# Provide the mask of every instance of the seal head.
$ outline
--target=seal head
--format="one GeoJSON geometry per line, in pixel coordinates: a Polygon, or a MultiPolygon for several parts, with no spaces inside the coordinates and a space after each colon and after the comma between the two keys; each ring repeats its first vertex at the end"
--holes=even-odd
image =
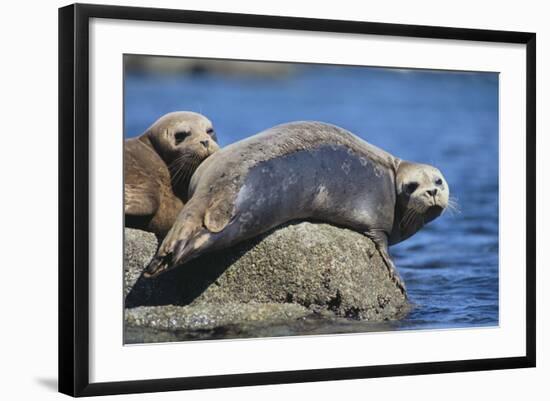
{"type": "Polygon", "coordinates": [[[449,199],[449,187],[442,173],[436,168],[430,165],[400,161],[396,173],[396,191],[397,195],[395,219],[394,227],[388,243],[393,245],[406,239],[413,235],[425,225],[441,215],[448,205],[449,199]]]}
{"type": "Polygon", "coordinates": [[[217,138],[212,123],[205,117],[197,113],[181,111],[169,113],[157,120],[144,134],[142,139],[150,141],[155,150],[167,165],[173,167],[179,167],[184,166],[193,172],[203,160],[214,152],[219,149],[217,143],[217,138]]]}
{"type": "Polygon", "coordinates": [[[197,113],[181,111],[167,114],[160,118],[139,137],[126,140],[124,160],[125,178],[125,225],[131,227],[153,232],[162,238],[167,233],[187,199],[190,178],[202,161],[219,149],[212,123],[205,117],[197,113]]]}

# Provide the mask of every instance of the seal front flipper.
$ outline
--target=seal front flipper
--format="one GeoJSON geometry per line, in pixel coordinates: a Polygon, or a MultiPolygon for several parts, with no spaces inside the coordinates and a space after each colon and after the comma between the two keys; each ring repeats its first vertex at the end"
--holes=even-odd
{"type": "Polygon", "coordinates": [[[155,255],[146,268],[143,273],[144,277],[149,278],[158,276],[158,275],[186,262],[200,255],[204,247],[208,246],[212,238],[212,234],[208,230],[201,226],[196,230],[190,225],[176,236],[170,232],[155,255]]]}
{"type": "Polygon", "coordinates": [[[222,196],[218,196],[211,202],[205,213],[204,218],[204,225],[210,232],[217,233],[221,231],[228,225],[231,220],[234,211],[233,202],[230,202],[226,197],[222,196]]]}
{"type": "Polygon", "coordinates": [[[190,202],[183,207],[174,224],[162,242],[155,256],[144,271],[144,276],[147,278],[154,277],[160,274],[186,262],[198,256],[211,242],[215,233],[211,232],[204,224],[205,210],[204,206],[193,197],[190,202]]]}
{"type": "Polygon", "coordinates": [[[403,294],[407,296],[406,288],[404,283],[400,276],[398,271],[389,254],[388,247],[388,239],[387,235],[384,231],[380,230],[373,229],[365,232],[363,234],[373,241],[382,258],[388,269],[390,276],[392,280],[398,287],[403,294]]]}

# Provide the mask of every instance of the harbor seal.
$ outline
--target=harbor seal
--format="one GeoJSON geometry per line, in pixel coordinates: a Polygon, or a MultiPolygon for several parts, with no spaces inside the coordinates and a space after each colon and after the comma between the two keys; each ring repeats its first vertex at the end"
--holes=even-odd
{"type": "Polygon", "coordinates": [[[180,111],[169,113],[161,117],[139,137],[125,140],[124,149],[124,192],[125,226],[153,232],[161,239],[168,232],[187,199],[190,178],[197,167],[204,159],[219,149],[216,136],[211,123],[207,118],[197,113],[180,111]]]}
{"type": "Polygon", "coordinates": [[[291,220],[313,220],[326,222],[360,232],[372,239],[389,270],[391,276],[405,294],[405,288],[388,253],[388,246],[403,241],[442,213],[448,204],[449,188],[441,172],[432,166],[404,161],[366,142],[342,128],[319,122],[296,122],[280,125],[226,147],[205,161],[193,175],[190,187],[191,200],[183,209],[154,257],[144,272],[144,276],[151,277],[184,263],[205,252],[225,248],[258,235],[291,220]]]}

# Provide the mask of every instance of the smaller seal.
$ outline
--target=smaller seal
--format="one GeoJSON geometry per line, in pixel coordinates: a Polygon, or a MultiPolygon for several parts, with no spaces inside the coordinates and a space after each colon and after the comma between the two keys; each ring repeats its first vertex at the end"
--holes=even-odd
{"type": "Polygon", "coordinates": [[[124,192],[125,226],[139,229],[155,233],[158,238],[163,238],[169,230],[187,200],[190,177],[203,160],[219,149],[216,136],[211,121],[202,115],[194,112],[179,111],[166,114],[159,119],[139,137],[126,140],[124,146],[124,192]]]}

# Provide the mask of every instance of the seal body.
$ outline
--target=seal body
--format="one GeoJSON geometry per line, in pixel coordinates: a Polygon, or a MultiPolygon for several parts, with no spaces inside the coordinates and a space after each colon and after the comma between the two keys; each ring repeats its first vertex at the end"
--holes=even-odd
{"type": "Polygon", "coordinates": [[[387,251],[388,244],[399,242],[420,229],[422,225],[442,212],[448,199],[448,189],[440,172],[433,167],[403,161],[355,136],[342,128],[320,122],[296,122],[281,125],[226,147],[206,160],[193,175],[190,187],[190,201],[183,209],[146,271],[146,275],[152,276],[181,264],[206,251],[224,248],[260,234],[287,221],[308,219],[323,221],[364,233],[375,242],[396,281],[401,283],[387,251]],[[401,165],[406,168],[399,175],[401,165]],[[443,185],[438,187],[439,179],[443,185]]]}
{"type": "Polygon", "coordinates": [[[187,199],[190,177],[200,163],[207,157],[218,149],[212,123],[205,117],[199,114],[190,112],[174,112],[161,117],[140,137],[126,140],[124,145],[125,219],[126,226],[152,232],[161,238],[168,232],[187,199]]]}

